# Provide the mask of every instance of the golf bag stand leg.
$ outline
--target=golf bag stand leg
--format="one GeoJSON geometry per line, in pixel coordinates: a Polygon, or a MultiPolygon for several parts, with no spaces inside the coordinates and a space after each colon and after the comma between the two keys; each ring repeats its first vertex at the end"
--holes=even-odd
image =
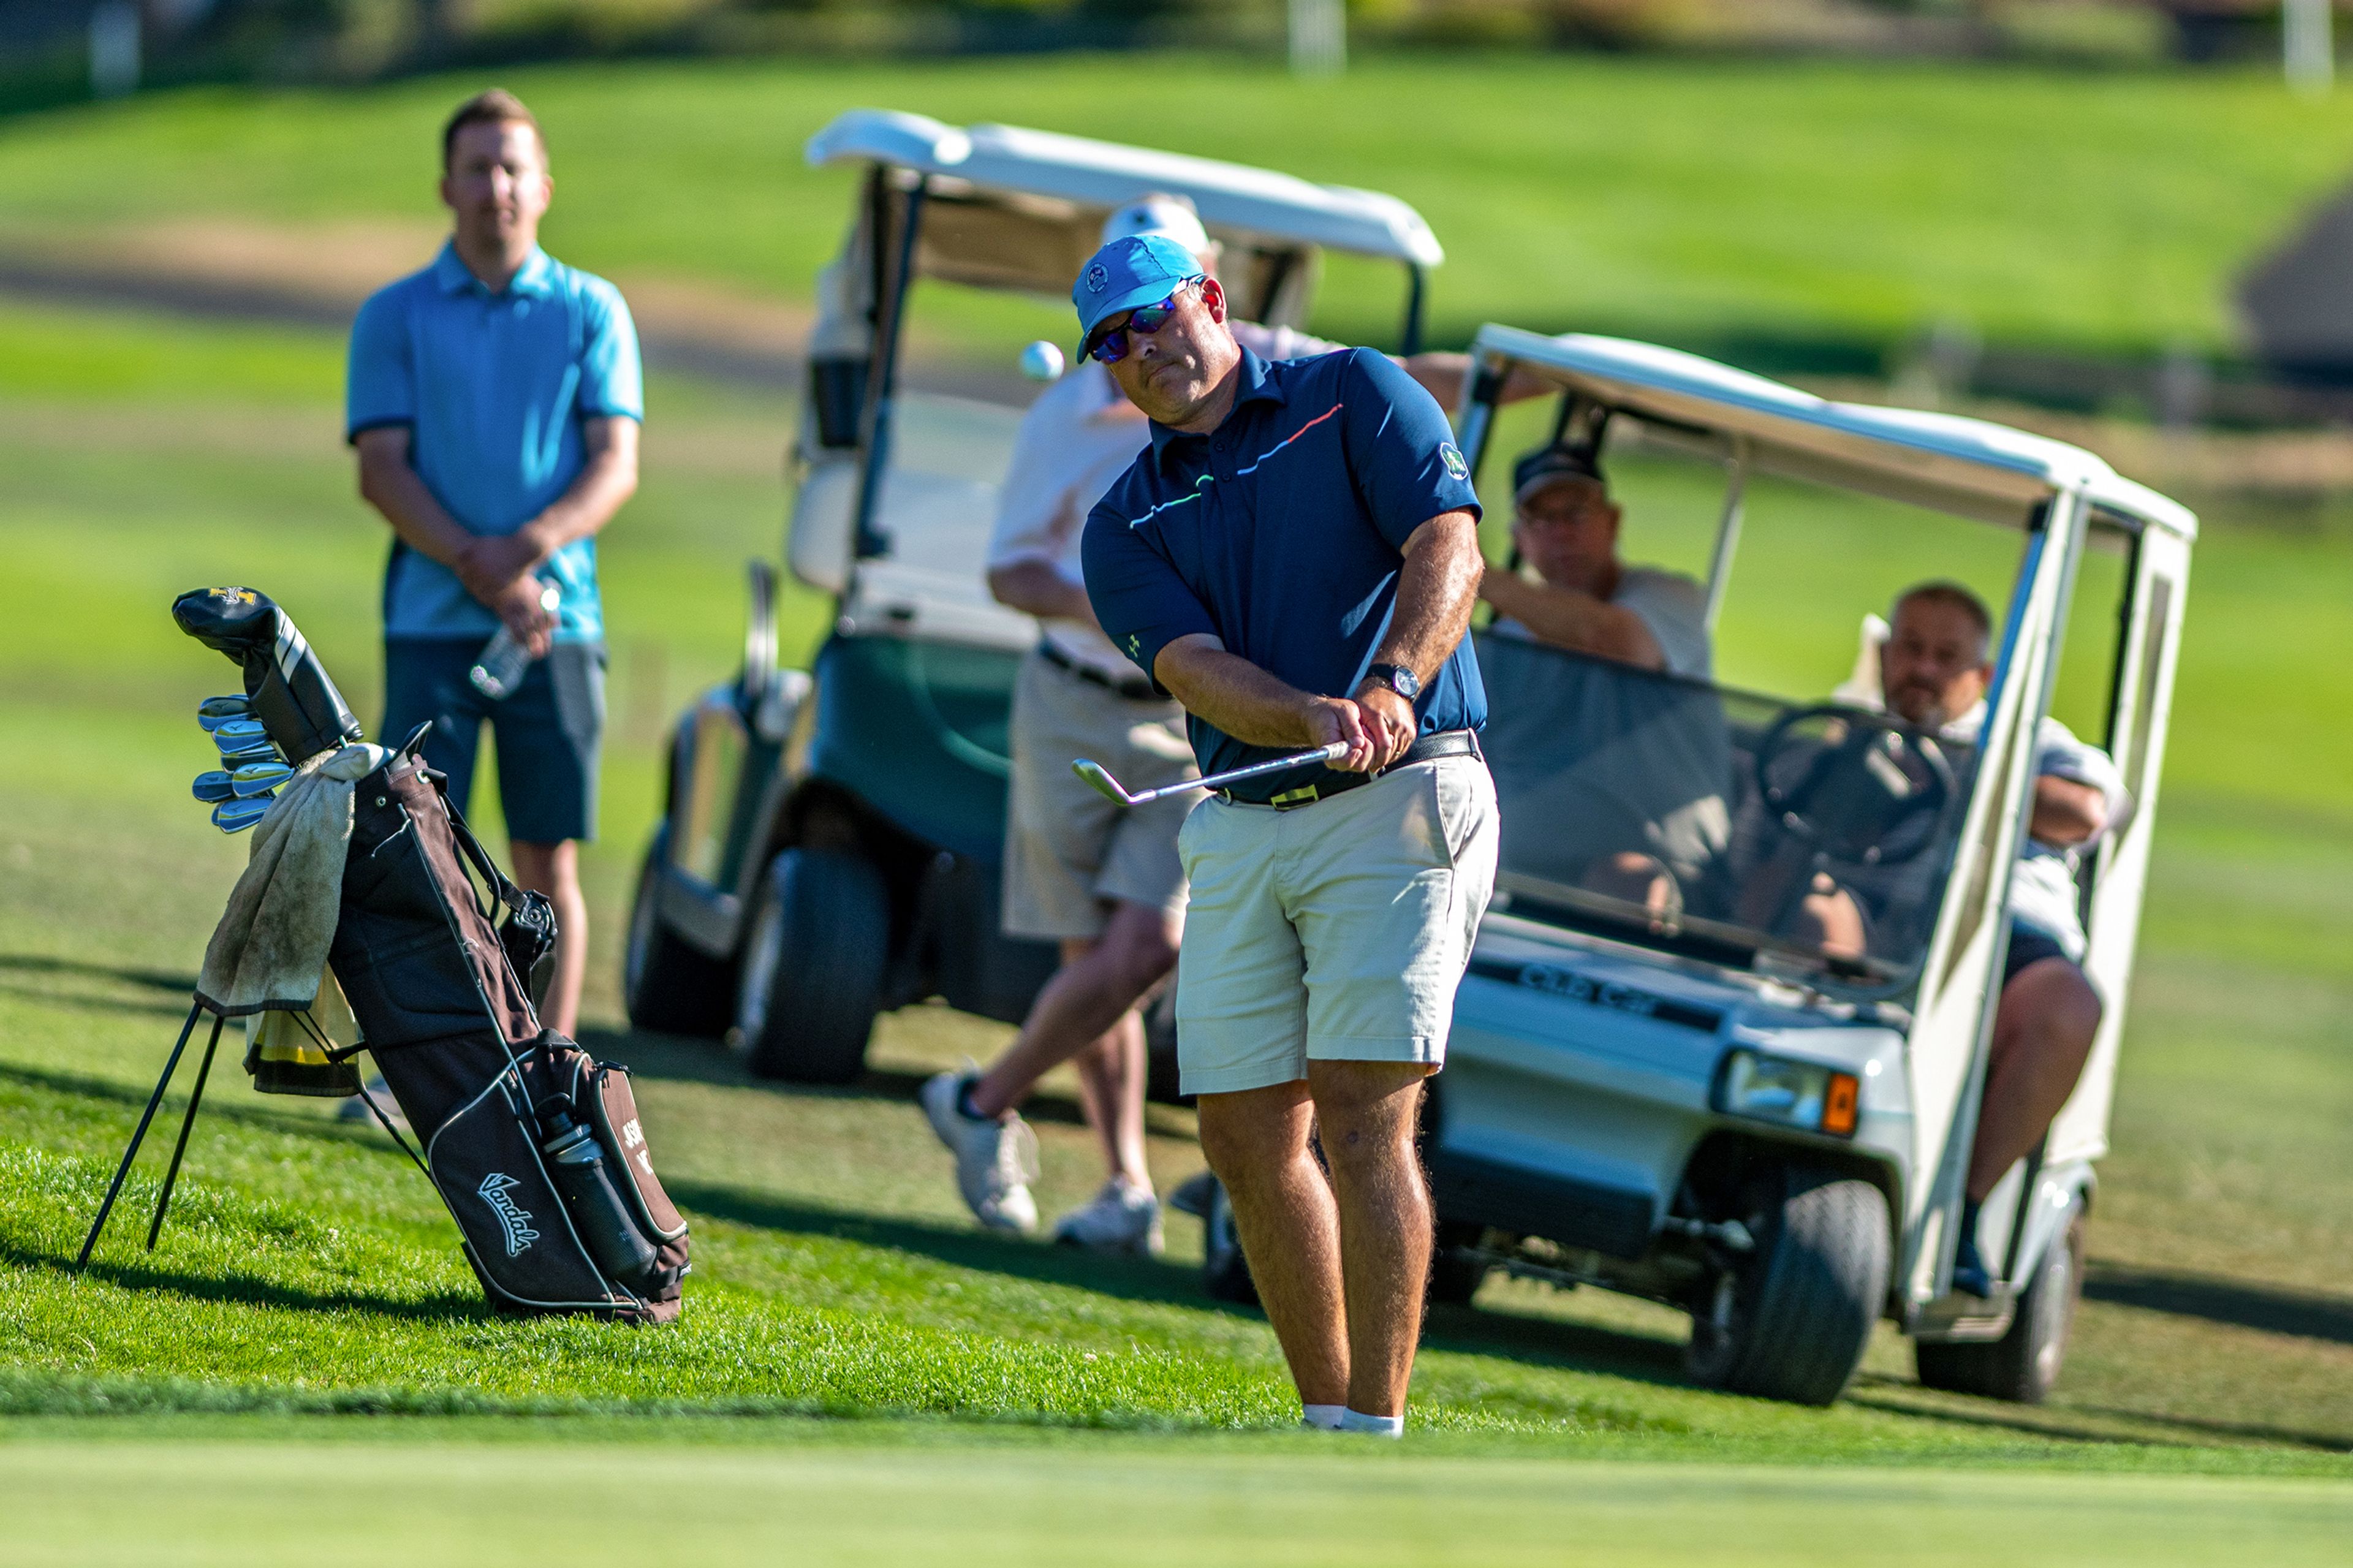
{"type": "Polygon", "coordinates": [[[153,1252],[157,1244],[162,1225],[169,1207],[185,1153],[215,1058],[223,1021],[216,1019],[200,1063],[175,1145],[161,1189],[145,1246],[146,1251],[153,1252]]]}
{"type": "MultiPolygon", "coordinates": [[[[73,1268],[78,1271],[84,1268],[104,1227],[132,1163],[205,1005],[199,1001],[193,1005],[146,1107],[135,1129],[73,1268]]],[[[224,1020],[216,1016],[212,1038],[216,1042],[224,1020]]]]}

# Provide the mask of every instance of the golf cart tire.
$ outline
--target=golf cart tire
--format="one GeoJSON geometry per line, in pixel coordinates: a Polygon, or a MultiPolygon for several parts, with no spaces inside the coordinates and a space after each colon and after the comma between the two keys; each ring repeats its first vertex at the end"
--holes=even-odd
{"type": "Polygon", "coordinates": [[[1211,1184],[1208,1211],[1204,1218],[1203,1281],[1205,1290],[1212,1299],[1247,1306],[1259,1306],[1259,1297],[1236,1227],[1230,1203],[1221,1181],[1211,1184]]]}
{"type": "Polygon", "coordinates": [[[1884,1194],[1871,1182],[1839,1173],[1794,1164],[1767,1177],[1755,1194],[1749,1227],[1757,1244],[1742,1266],[1721,1277],[1720,1288],[1698,1304],[1686,1365],[1697,1381],[1729,1391],[1809,1405],[1830,1405],[1842,1394],[1859,1365],[1885,1295],[1890,1267],[1889,1218],[1884,1194]]]}
{"type": "Polygon", "coordinates": [[[626,1012],[634,1028],[712,1039],[722,1037],[731,1022],[735,987],[732,965],[699,952],[662,923],[657,901],[661,869],[667,859],[668,827],[659,830],[639,867],[625,942],[623,989],[626,1012]]]}
{"type": "Polygon", "coordinates": [[[2015,1304],[2011,1326],[2000,1339],[1988,1342],[1915,1342],[1915,1363],[1919,1383],[1929,1387],[2025,1405],[2042,1404],[2056,1384],[2082,1289],[2085,1216],[2079,1200],[2064,1226],[2054,1235],[2015,1304]]]}
{"type": "Polygon", "coordinates": [[[1469,1306],[1490,1269],[1488,1263],[1462,1255],[1475,1248],[1484,1237],[1485,1227],[1475,1223],[1441,1221],[1437,1225],[1428,1278],[1428,1300],[1432,1305],[1469,1306]]]}
{"type": "Polygon", "coordinates": [[[890,911],[887,890],[878,868],[860,854],[836,849],[794,847],[776,856],[765,874],[742,967],[736,1010],[737,1047],[754,1077],[814,1085],[847,1085],[861,1074],[889,963],[890,911]]]}

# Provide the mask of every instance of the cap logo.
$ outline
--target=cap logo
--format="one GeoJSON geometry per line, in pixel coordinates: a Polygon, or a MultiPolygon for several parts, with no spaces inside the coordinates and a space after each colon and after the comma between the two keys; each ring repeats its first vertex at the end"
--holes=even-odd
{"type": "Polygon", "coordinates": [[[1456,481],[1467,480],[1469,474],[1468,464],[1461,452],[1451,442],[1442,443],[1439,450],[1441,462],[1446,473],[1456,481]]]}
{"type": "Polygon", "coordinates": [[[1106,268],[1100,261],[1091,265],[1086,275],[1086,285],[1091,292],[1099,294],[1104,291],[1108,283],[1108,273],[1106,268]]]}

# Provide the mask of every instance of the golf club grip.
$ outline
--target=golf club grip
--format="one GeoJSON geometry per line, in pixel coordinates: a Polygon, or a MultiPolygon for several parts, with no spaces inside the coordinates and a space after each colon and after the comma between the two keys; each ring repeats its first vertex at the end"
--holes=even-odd
{"type": "Polygon", "coordinates": [[[337,688],[288,614],[266,595],[245,587],[226,586],[191,591],[174,600],[173,616],[183,631],[240,664],[255,716],[290,763],[299,763],[315,753],[361,739],[364,732],[337,688]]]}

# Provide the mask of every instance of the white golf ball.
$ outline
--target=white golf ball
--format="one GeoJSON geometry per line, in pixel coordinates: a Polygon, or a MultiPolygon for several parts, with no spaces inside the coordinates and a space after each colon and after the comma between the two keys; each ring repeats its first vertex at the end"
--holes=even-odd
{"type": "Polygon", "coordinates": [[[1037,340],[1027,345],[1019,356],[1019,368],[1024,377],[1039,382],[1050,382],[1059,378],[1065,369],[1065,357],[1061,348],[1049,340],[1037,340]]]}

